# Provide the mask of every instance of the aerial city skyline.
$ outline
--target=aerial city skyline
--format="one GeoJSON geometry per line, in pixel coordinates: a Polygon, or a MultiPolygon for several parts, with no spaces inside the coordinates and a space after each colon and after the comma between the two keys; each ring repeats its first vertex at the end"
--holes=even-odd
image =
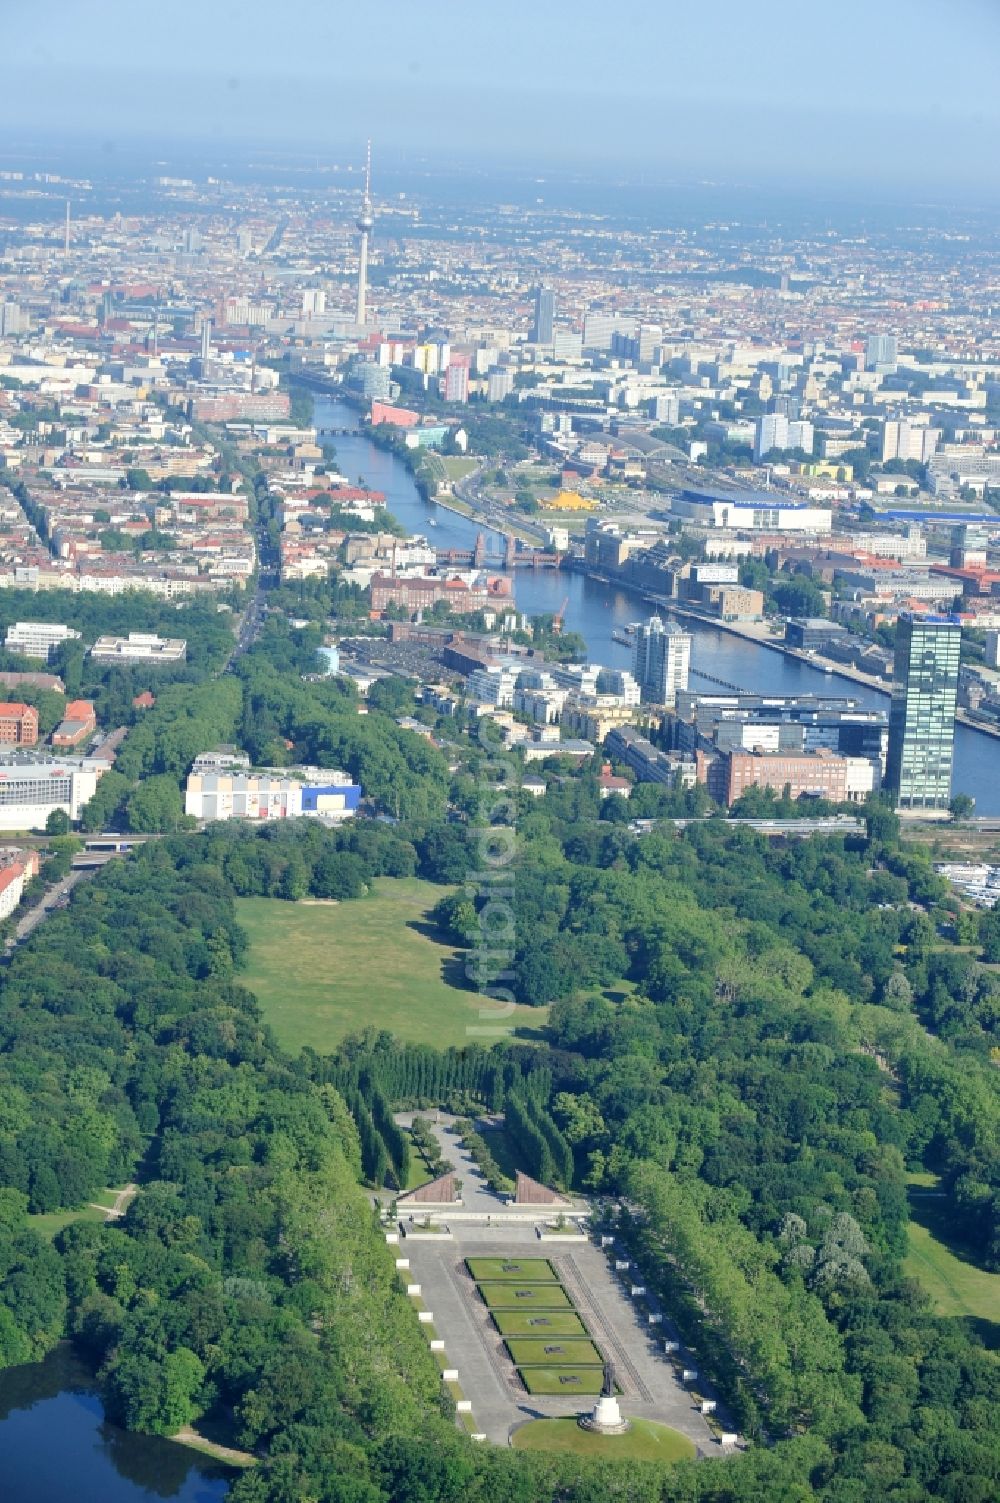
{"type": "Polygon", "coordinates": [[[137,14],[120,0],[43,0],[5,16],[0,95],[0,1495],[20,1503],[596,1503],[988,1503],[1000,1478],[1000,440],[1000,96],[984,84],[1000,51],[1000,10],[988,0],[846,0],[830,14],[792,6],[533,5],[201,5],[137,14]]]}
{"type": "MultiPolygon", "coordinates": [[[[583,271],[590,249],[575,251],[580,269],[557,277],[535,269],[521,282],[529,310],[526,342],[519,344],[507,320],[506,255],[498,257],[485,244],[468,252],[445,243],[444,263],[438,262],[435,225],[416,196],[384,201],[385,241],[376,241],[371,142],[366,147],[359,189],[347,181],[330,195],[312,196],[305,220],[288,197],[271,233],[258,240],[247,221],[233,224],[235,263],[219,237],[221,222],[194,179],[155,178],[156,191],[199,207],[179,228],[182,277],[205,281],[201,269],[216,261],[224,279],[242,266],[244,291],[224,293],[193,316],[201,363],[191,368],[204,393],[191,401],[192,413],[277,416],[288,408],[281,381],[260,357],[275,337],[292,335],[291,358],[307,386],[362,395],[373,425],[414,425],[405,441],[418,452],[469,440],[465,430],[420,413],[420,392],[456,407],[520,410],[530,419],[522,439],[562,462],[565,505],[593,511],[601,490],[588,492],[580,477],[624,479],[638,505],[608,518],[582,514],[576,527],[533,523],[543,498],[526,483],[506,498],[482,476],[468,497],[483,522],[502,535],[505,556],[517,544],[579,553],[579,564],[626,584],[639,581],[654,601],[673,598],[676,611],[703,600],[708,618],[725,623],[745,642],[760,641],[767,592],[746,591],[751,572],[745,542],[725,542],[740,525],[763,535],[749,550],[802,580],[798,594],[833,619],[788,623],[785,650],[840,661],[838,672],[862,682],[893,679],[893,654],[873,642],[854,647],[866,616],[847,601],[869,595],[868,631],[887,617],[881,601],[890,597],[904,613],[915,599],[952,606],[961,595],[964,622],[986,628],[985,676],[969,666],[954,680],[955,699],[942,724],[949,743],[939,751],[940,774],[914,799],[902,795],[902,713],[884,717],[890,731],[876,758],[843,782],[836,765],[817,770],[812,759],[818,750],[842,754],[850,739],[841,733],[824,749],[815,737],[800,742],[804,762],[759,767],[753,776],[767,786],[840,793],[860,798],[886,784],[906,806],[946,809],[951,797],[954,712],[988,726],[992,703],[989,661],[996,653],[988,552],[990,511],[975,507],[977,495],[988,497],[992,472],[982,416],[961,427],[960,416],[992,401],[988,367],[973,375],[965,394],[948,392],[946,379],[915,388],[900,332],[869,329],[870,315],[857,321],[855,337],[840,346],[802,338],[786,342],[786,354],[765,342],[779,336],[787,314],[823,310],[824,280],[841,277],[840,261],[858,254],[822,245],[806,227],[790,242],[762,225],[767,244],[738,307],[751,342],[742,349],[727,330],[727,365],[717,362],[717,389],[700,398],[690,333],[670,341],[662,313],[664,293],[651,295],[626,267],[616,294],[595,297],[594,274],[583,271]],[[681,485],[671,507],[681,526],[722,528],[708,555],[722,561],[677,571],[656,535],[656,486],[681,485]],[[322,259],[303,276],[297,317],[287,309],[286,292],[257,274],[262,256],[292,248],[292,266],[301,260],[286,239],[303,233],[322,259]],[[461,281],[486,277],[492,306],[480,329],[454,327],[454,291],[443,300],[434,291],[438,264],[456,267],[458,299],[469,302],[461,281]],[[903,527],[906,535],[856,530],[846,546],[835,542],[847,516],[872,493],[873,478],[887,524],[903,527]],[[326,222],[328,202],[347,209],[352,224],[341,244],[339,270],[322,267],[331,243],[324,228],[316,239],[309,226],[326,222]],[[338,310],[338,281],[354,284],[353,311],[338,310]],[[603,436],[590,416],[596,398],[613,417],[603,436]],[[852,435],[844,420],[844,392],[850,407],[868,407],[852,435]],[[939,502],[935,513],[908,505],[925,487],[939,502]],[[559,393],[572,382],[580,402],[576,415],[559,393]],[[309,348],[323,345],[326,375],[319,375],[309,348]],[[896,556],[899,567],[872,575],[873,562],[896,556]],[[827,612],[819,592],[832,579],[835,599],[827,612]],[[370,265],[376,268],[375,305],[369,291],[370,265]],[[232,342],[242,326],[249,351],[232,342]],[[702,583],[710,574],[718,588],[712,593],[702,583]],[[381,267],[399,267],[386,283],[381,267]],[[641,482],[654,486],[644,500],[641,482]],[[789,551],[781,563],[781,537],[789,551]],[[249,393],[237,389],[249,377],[249,393]]],[[[80,256],[92,232],[86,214],[87,183],[59,175],[8,173],[6,193],[15,207],[32,181],[49,184],[39,197],[64,201],[61,262],[80,256]]],[[[727,227],[708,226],[693,238],[686,228],[669,235],[658,254],[668,278],[728,262],[727,227]]],[[[281,538],[282,575],[292,579],[327,568],[322,534],[281,538]]],[[[390,574],[372,577],[373,600],[383,609],[397,597],[435,601],[441,593],[430,578],[422,596],[415,580],[401,579],[398,547],[390,574]]],[[[166,330],[178,323],[158,293],[143,339],[154,361],[163,361],[166,330]]],[[[560,244],[564,214],[538,205],[538,230],[527,220],[525,246],[560,244]]],[[[960,757],[960,791],[981,799],[990,782],[981,772],[982,753],[974,743],[960,757]]],[[[874,266],[836,293],[846,308],[880,302],[874,266]]],[[[31,315],[8,297],[3,312],[3,332],[29,334],[31,315]]],[[[774,745],[747,730],[743,749],[761,756],[791,749],[787,730],[774,745]]],[[[703,746],[697,777],[717,791],[737,786],[720,772],[708,777],[709,744],[703,746]]],[[[423,460],[416,473],[426,495],[445,491],[440,471],[432,482],[423,460]]],[[[710,323],[721,331],[732,312],[703,297],[710,323]]],[[[490,210],[466,210],[469,231],[481,238],[490,210]]],[[[115,291],[105,288],[95,332],[114,314],[115,291]]],[[[920,337],[928,338],[935,317],[925,296],[914,305],[926,311],[920,337]]],[[[219,570],[222,579],[253,565],[235,557],[219,570]]],[[[645,239],[640,231],[625,236],[626,254],[637,254],[645,239]]],[[[753,672],[735,686],[751,696],[760,689],[753,672]]],[[[886,231],[872,233],[871,249],[886,247],[886,231]]],[[[97,562],[93,542],[75,564],[97,562]]],[[[858,702],[847,697],[840,710],[849,717],[858,702]]],[[[946,281],[957,269],[940,262],[946,281]]],[[[673,691],[660,699],[673,710],[673,691]]],[[[667,740],[684,737],[665,726],[667,740]]],[[[45,241],[44,218],[36,233],[45,241]]]]}

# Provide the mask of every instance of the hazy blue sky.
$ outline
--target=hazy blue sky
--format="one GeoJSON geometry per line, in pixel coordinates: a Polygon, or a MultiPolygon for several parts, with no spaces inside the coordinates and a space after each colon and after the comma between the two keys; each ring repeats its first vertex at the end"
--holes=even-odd
{"type": "Polygon", "coordinates": [[[818,7],[807,0],[609,0],[497,0],[492,6],[471,0],[198,0],[169,0],[160,6],[128,0],[0,0],[0,130],[17,138],[36,131],[125,142],[130,138],[306,145],[326,156],[371,134],[382,149],[536,161],[541,169],[569,163],[661,176],[880,182],[941,190],[952,176],[965,188],[980,181],[986,198],[1000,187],[1000,0],[839,0],[818,7]]]}

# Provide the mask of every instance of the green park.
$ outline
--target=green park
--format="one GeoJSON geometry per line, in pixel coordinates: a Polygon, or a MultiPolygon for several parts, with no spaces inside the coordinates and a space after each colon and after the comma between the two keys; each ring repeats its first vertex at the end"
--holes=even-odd
{"type": "MultiPolygon", "coordinates": [[[[465,980],[465,955],[438,935],[428,915],[442,895],[441,887],[417,878],[380,878],[364,898],[344,903],[306,899],[293,904],[276,899],[249,897],[237,901],[237,914],[250,939],[249,962],[240,980],[255,993],[280,1043],[293,1052],[306,1045],[320,1052],[332,1050],[344,1037],[368,1027],[389,1030],[401,1040],[444,1047],[467,1044],[477,1030],[495,1022],[495,1012],[465,980]]],[[[537,1008],[515,1006],[503,1025],[537,1027],[543,1020],[537,1008]]]]}
{"type": "Polygon", "coordinates": [[[561,1419],[539,1419],[528,1422],[514,1433],[512,1444],[516,1449],[549,1452],[566,1452],[576,1455],[608,1460],[648,1461],[665,1463],[694,1458],[696,1448],[687,1437],[667,1426],[644,1420],[633,1420],[627,1434],[619,1436],[608,1436],[582,1428],[575,1418],[561,1419]]]}
{"type": "Polygon", "coordinates": [[[937,1314],[943,1317],[963,1318],[984,1324],[982,1333],[990,1345],[1000,1346],[1000,1274],[979,1267],[972,1259],[973,1249],[955,1241],[947,1199],[938,1187],[938,1177],[927,1172],[908,1175],[908,1190],[911,1214],[907,1229],[908,1250],[904,1263],[905,1272],[919,1282],[931,1299],[937,1314]]]}

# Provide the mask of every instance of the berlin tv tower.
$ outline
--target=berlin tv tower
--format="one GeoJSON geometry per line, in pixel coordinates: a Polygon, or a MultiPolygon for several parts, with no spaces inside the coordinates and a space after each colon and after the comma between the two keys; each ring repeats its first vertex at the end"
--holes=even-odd
{"type": "Polygon", "coordinates": [[[363,200],[356,224],[361,236],[356,317],[356,323],[360,326],[366,325],[367,275],[369,236],[373,228],[374,221],[371,194],[371,143],[369,139],[367,150],[365,187],[363,200]]]}

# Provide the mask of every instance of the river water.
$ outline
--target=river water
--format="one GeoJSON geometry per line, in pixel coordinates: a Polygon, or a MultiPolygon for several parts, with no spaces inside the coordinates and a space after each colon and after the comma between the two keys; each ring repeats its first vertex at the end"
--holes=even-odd
{"type": "Polygon", "coordinates": [[[0,1498],[5,1503],[149,1503],[162,1499],[172,1503],[219,1503],[226,1497],[232,1472],[183,1446],[163,1438],[129,1433],[107,1422],[92,1374],[73,1354],[67,1344],[57,1348],[44,1361],[0,1372],[0,1498]]]}
{"type": "MultiPolygon", "coordinates": [[[[421,497],[406,467],[393,455],[377,447],[357,429],[357,413],[345,403],[319,396],[315,397],[315,423],[323,429],[355,431],[330,438],[337,452],[337,467],[352,483],[362,477],[372,488],[386,493],[388,507],[409,532],[425,534],[435,547],[470,548],[482,526],[421,497]]],[[[888,709],[888,697],[867,686],[827,674],[793,658],[699,622],[683,622],[692,635],[692,683],[709,691],[717,685],[699,675],[708,674],[752,692],[783,694],[810,693],[849,695],[868,705],[888,709]]],[[[612,631],[651,613],[651,608],[638,593],[596,581],[576,572],[521,570],[514,575],[517,608],[531,614],[557,611],[565,600],[564,627],[583,636],[591,661],[626,667],[631,649],[612,640],[612,631]]],[[[960,725],[956,727],[954,790],[974,796],[978,814],[1000,815],[1000,741],[960,725]]]]}

